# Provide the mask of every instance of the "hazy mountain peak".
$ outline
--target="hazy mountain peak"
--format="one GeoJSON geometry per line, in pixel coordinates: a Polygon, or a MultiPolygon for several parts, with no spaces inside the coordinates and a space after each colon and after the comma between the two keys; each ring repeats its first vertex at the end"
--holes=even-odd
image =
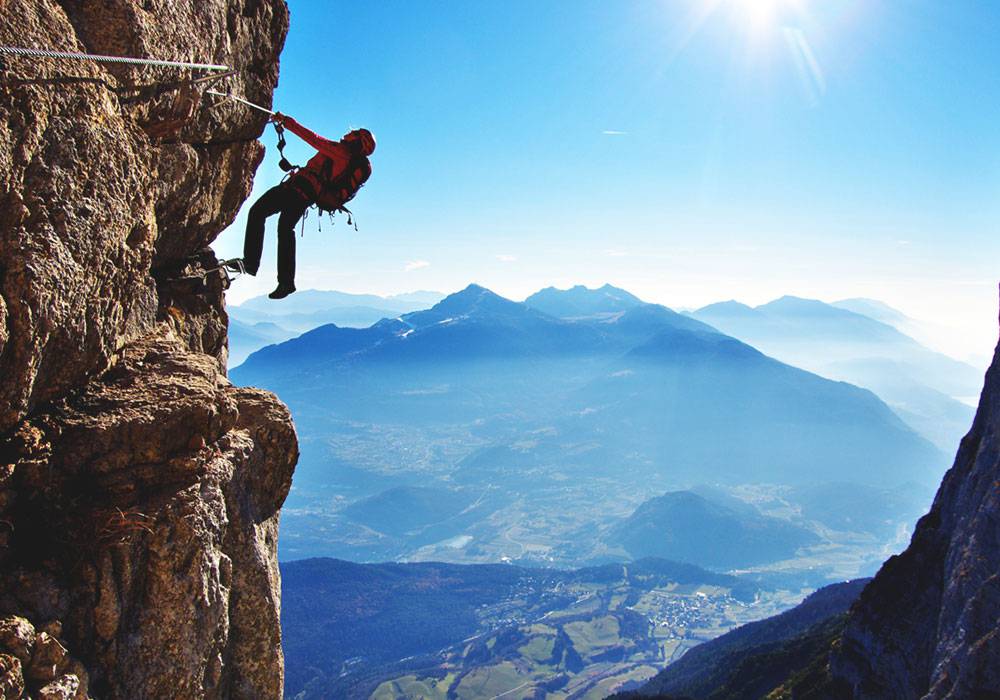
{"type": "Polygon", "coordinates": [[[605,294],[629,300],[635,303],[643,303],[640,299],[626,290],[612,285],[608,283],[606,283],[596,290],[605,294]]]}
{"type": "Polygon", "coordinates": [[[493,324],[520,323],[527,319],[542,316],[520,303],[507,299],[480,285],[473,283],[465,288],[446,297],[431,308],[423,311],[418,311],[402,316],[402,321],[409,327],[417,330],[439,325],[471,320],[493,324]]]}
{"type": "Polygon", "coordinates": [[[766,304],[756,307],[760,311],[779,311],[783,313],[814,313],[831,310],[831,306],[819,300],[804,298],[791,295],[785,295],[766,304]]]}
{"type": "Polygon", "coordinates": [[[753,314],[756,310],[741,302],[734,300],[728,300],[707,305],[694,311],[692,315],[707,314],[753,314]]]}
{"type": "Polygon", "coordinates": [[[499,295],[477,284],[472,283],[462,290],[446,297],[432,307],[431,311],[453,315],[467,315],[476,311],[482,311],[493,312],[520,309],[520,305],[499,295]]]}
{"type": "Polygon", "coordinates": [[[446,295],[439,292],[428,290],[417,290],[417,291],[395,294],[386,297],[386,299],[398,302],[423,304],[432,305],[443,299],[446,295]]]}
{"type": "Polygon", "coordinates": [[[344,313],[337,314],[337,310],[350,310],[357,315],[359,311],[368,323],[352,324],[347,325],[368,325],[379,318],[379,312],[386,316],[428,308],[442,299],[443,295],[436,292],[421,291],[398,294],[384,297],[373,294],[359,294],[330,290],[302,289],[278,305],[266,296],[255,297],[230,307],[231,312],[246,322],[261,320],[275,320],[283,327],[305,330],[304,325],[314,327],[338,318],[345,318],[344,313]]]}
{"type": "Polygon", "coordinates": [[[740,513],[690,491],[669,492],[645,501],[632,514],[613,529],[612,537],[634,557],[656,556],[694,563],[703,566],[725,568],[758,564],[791,556],[800,547],[819,541],[814,534],[788,522],[757,514],[740,513]]]}
{"type": "Polygon", "coordinates": [[[590,289],[582,285],[576,285],[564,291],[550,286],[528,297],[523,304],[527,306],[557,317],[566,318],[581,317],[617,313],[640,306],[644,303],[633,294],[608,284],[595,289],[590,289]]]}
{"type": "Polygon", "coordinates": [[[690,490],[669,491],[660,496],[652,498],[643,503],[635,512],[641,513],[668,508],[679,508],[685,513],[690,513],[692,508],[707,511],[723,512],[724,509],[690,490]]]}
{"type": "Polygon", "coordinates": [[[904,322],[911,320],[905,314],[883,302],[870,298],[858,297],[831,302],[832,306],[870,317],[876,320],[892,324],[904,322]]]}

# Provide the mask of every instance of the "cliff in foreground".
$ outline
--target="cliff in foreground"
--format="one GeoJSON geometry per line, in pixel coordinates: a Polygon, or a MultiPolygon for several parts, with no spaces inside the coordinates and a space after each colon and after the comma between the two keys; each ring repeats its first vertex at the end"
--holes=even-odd
{"type": "Polygon", "coordinates": [[[888,560],[853,608],[844,634],[831,658],[830,671],[834,679],[850,687],[855,698],[949,698],[1000,697],[1000,345],[988,370],[973,426],[962,441],[953,467],[947,472],[929,513],[920,519],[907,551],[888,560]]]}
{"type": "MultiPolygon", "coordinates": [[[[270,393],[233,387],[225,377],[227,329],[221,276],[201,273],[217,263],[207,245],[231,222],[248,193],[261,155],[262,116],[235,105],[185,105],[169,84],[187,75],[166,69],[7,57],[0,90],[0,277],[0,686],[3,697],[85,698],[279,698],[283,687],[276,538],[279,514],[297,457],[297,442],[287,409],[270,393]]],[[[238,71],[225,89],[269,105],[289,18],[283,0],[206,0],[202,2],[9,0],[3,4],[0,45],[228,64],[238,71]]]]}

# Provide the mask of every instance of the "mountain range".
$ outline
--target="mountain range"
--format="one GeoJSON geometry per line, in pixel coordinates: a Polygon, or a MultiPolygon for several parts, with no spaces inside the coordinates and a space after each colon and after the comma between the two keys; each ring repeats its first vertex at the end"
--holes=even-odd
{"type": "Polygon", "coordinates": [[[903,420],[945,451],[953,450],[971,421],[973,409],[955,398],[976,395],[982,380],[982,372],[969,365],[928,349],[896,328],[906,326],[906,316],[875,300],[853,299],[829,304],[815,300],[786,296],[754,308],[734,301],[716,303],[691,312],[691,316],[746,342],[775,358],[830,378],[849,382],[872,390],[888,403],[903,420]]]}
{"type": "Polygon", "coordinates": [[[696,319],[608,287],[596,290],[547,291],[533,301],[572,318],[561,318],[472,285],[425,310],[408,313],[359,329],[326,325],[288,341],[258,350],[230,374],[235,382],[274,390],[293,410],[303,453],[285,517],[284,557],[334,554],[371,560],[406,555],[462,561],[495,561],[504,556],[577,564],[605,556],[607,543],[594,541],[595,523],[605,528],[632,512],[645,499],[695,483],[815,485],[833,481],[863,484],[876,488],[936,481],[946,457],[907,426],[871,392],[786,365],[696,319]],[[460,516],[405,532],[372,531],[351,504],[405,484],[462,493],[456,503],[469,503],[460,516]],[[323,549],[333,530],[356,542],[346,549],[323,549]]]}
{"type": "Polygon", "coordinates": [[[624,290],[606,284],[594,291],[580,285],[575,286],[567,290],[560,290],[552,286],[541,290],[524,299],[525,305],[558,318],[580,318],[598,315],[609,315],[635,308],[644,304],[639,298],[624,290]]]}
{"type": "Polygon", "coordinates": [[[265,296],[255,297],[244,302],[227,308],[230,319],[229,348],[229,366],[234,367],[242,363],[249,354],[265,346],[286,340],[323,325],[332,323],[346,327],[367,327],[384,318],[390,318],[430,306],[444,297],[441,293],[421,291],[382,297],[370,294],[353,294],[329,290],[303,290],[277,304],[265,296]]]}
{"type": "MultiPolygon", "coordinates": [[[[981,375],[975,368],[925,348],[906,334],[919,325],[901,312],[875,299],[855,298],[828,303],[788,296],[754,308],[730,300],[685,313],[745,342],[778,359],[829,378],[845,381],[873,390],[909,425],[945,452],[951,452],[972,416],[972,408],[964,401],[976,391],[981,375]]],[[[387,296],[306,289],[278,305],[262,296],[230,308],[229,366],[238,367],[252,352],[328,324],[364,329],[382,320],[427,308],[443,298],[440,293],[423,291],[387,296]]],[[[636,295],[607,284],[594,290],[579,285],[562,291],[551,286],[529,296],[522,304],[555,317],[572,320],[605,320],[645,305],[636,295]]]]}
{"type": "MultiPolygon", "coordinates": [[[[496,422],[498,415],[518,418],[519,430],[548,428],[530,449],[515,447],[523,468],[540,459],[551,463],[568,439],[587,444],[583,452],[601,451],[599,460],[581,459],[592,470],[635,476],[652,471],[671,474],[675,479],[710,476],[723,481],[769,480],[787,484],[826,481],[829,477],[878,484],[935,479],[942,457],[904,425],[875,395],[848,384],[830,381],[769,358],[747,344],[660,306],[643,304],[604,319],[562,320],[473,285],[431,307],[361,329],[322,326],[295,339],[259,350],[232,373],[235,382],[271,388],[295,409],[310,407],[305,422],[295,411],[300,430],[308,429],[319,405],[326,416],[418,425],[496,422]]],[[[475,461],[476,477],[495,467],[517,466],[475,461]]],[[[501,439],[485,449],[492,451],[512,444],[501,439]]],[[[470,463],[458,468],[468,477],[470,463]]]]}

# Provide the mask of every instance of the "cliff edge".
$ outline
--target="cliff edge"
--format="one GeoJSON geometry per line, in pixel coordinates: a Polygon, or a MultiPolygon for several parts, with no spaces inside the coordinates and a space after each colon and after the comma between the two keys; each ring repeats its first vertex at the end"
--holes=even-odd
{"type": "MultiPolygon", "coordinates": [[[[697,649],[661,673],[635,693],[618,697],[671,698],[673,693],[712,698],[759,697],[828,700],[954,700],[1000,698],[1000,344],[988,370],[972,428],[961,442],[953,467],[946,473],[929,513],[919,520],[907,550],[888,559],[845,614],[832,614],[778,648],[765,639],[742,645],[730,657],[699,663],[712,651],[743,640],[755,626],[747,625],[697,649]],[[746,679],[759,684],[751,693],[746,679]]],[[[754,625],[778,625],[779,616],[754,625]]],[[[801,616],[804,605],[792,612],[801,616]]]]}
{"type": "MultiPolygon", "coordinates": [[[[265,125],[263,116],[235,104],[181,104],[172,83],[190,74],[161,68],[5,57],[0,88],[0,237],[0,697],[58,698],[280,698],[283,682],[276,547],[278,519],[297,458],[297,442],[288,411],[271,393],[233,387],[225,377],[227,345],[223,282],[208,244],[236,217],[264,151],[257,139],[265,125]]],[[[0,45],[226,64],[237,71],[223,87],[258,103],[270,104],[289,16],[283,0],[204,0],[194,4],[155,0],[8,0],[1,2],[0,45]]]]}
{"type": "Polygon", "coordinates": [[[977,698],[1000,697],[1000,344],[988,371],[972,429],[962,440],[953,467],[946,473],[929,513],[919,521],[908,549],[887,561],[853,607],[840,643],[835,648],[829,665],[832,677],[856,698],[977,698]]]}

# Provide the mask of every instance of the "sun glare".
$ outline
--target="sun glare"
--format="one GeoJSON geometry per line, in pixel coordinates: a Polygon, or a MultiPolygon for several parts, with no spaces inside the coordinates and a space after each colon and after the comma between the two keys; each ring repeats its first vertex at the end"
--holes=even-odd
{"type": "Polygon", "coordinates": [[[784,16],[788,11],[801,9],[795,0],[730,0],[742,16],[741,19],[746,22],[751,32],[757,34],[778,28],[782,24],[784,16]]]}
{"type": "Polygon", "coordinates": [[[749,44],[758,46],[781,41],[781,33],[787,26],[798,27],[807,14],[806,9],[807,0],[689,0],[689,8],[685,18],[676,29],[673,39],[673,55],[680,53],[691,39],[708,23],[714,18],[724,18],[749,44]]]}
{"type": "Polygon", "coordinates": [[[776,60],[788,61],[793,66],[802,96],[808,105],[817,107],[826,91],[826,80],[819,58],[813,48],[809,34],[815,31],[816,25],[808,10],[808,0],[690,0],[686,17],[678,25],[671,41],[670,61],[682,52],[694,36],[715,19],[721,20],[731,31],[729,45],[743,70],[761,72],[776,60]]]}
{"type": "Polygon", "coordinates": [[[743,11],[753,24],[757,25],[761,25],[769,21],[774,15],[780,0],[736,0],[743,11]]]}

